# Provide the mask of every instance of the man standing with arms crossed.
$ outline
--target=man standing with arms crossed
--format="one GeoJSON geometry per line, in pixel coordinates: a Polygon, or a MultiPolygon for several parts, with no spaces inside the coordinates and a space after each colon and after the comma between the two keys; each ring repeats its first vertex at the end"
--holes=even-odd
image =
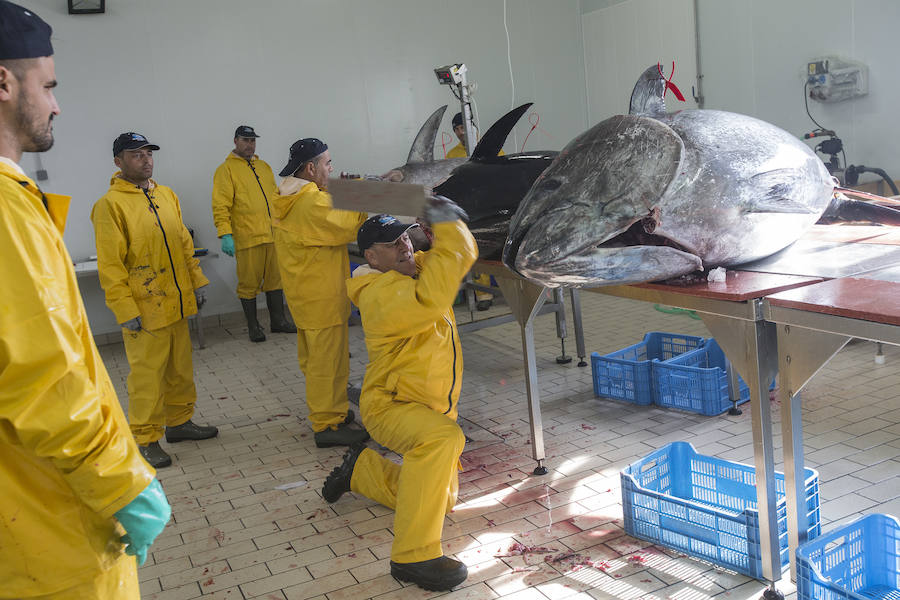
{"type": "Polygon", "coordinates": [[[265,292],[270,318],[270,331],[275,332],[296,333],[296,328],[285,315],[282,286],[273,239],[270,203],[276,190],[272,168],[255,154],[257,135],[252,127],[241,125],[235,131],[234,141],[235,147],[216,171],[213,179],[212,212],[222,251],[236,259],[238,281],[237,292],[247,321],[249,338],[253,342],[264,342],[266,338],[257,318],[256,297],[260,291],[265,292]]]}
{"type": "Polygon", "coordinates": [[[84,598],[137,600],[140,596],[134,555],[142,564],[155,537],[162,531],[172,512],[152,469],[140,457],[108,375],[94,343],[77,285],[72,263],[62,238],[70,198],[42,192],[18,165],[23,152],[45,152],[53,145],[52,118],[60,112],[52,90],[56,85],[50,27],[35,14],[15,4],[0,0],[0,246],[4,252],[0,265],[0,507],[0,598],[38,598],[49,600],[84,598]]]}

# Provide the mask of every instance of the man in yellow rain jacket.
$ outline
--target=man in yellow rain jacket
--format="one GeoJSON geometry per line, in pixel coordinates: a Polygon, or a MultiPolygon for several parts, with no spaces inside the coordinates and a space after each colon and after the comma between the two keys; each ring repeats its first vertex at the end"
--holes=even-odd
{"type": "MultiPolygon", "coordinates": [[[[466,158],[468,154],[465,144],[466,138],[466,131],[463,121],[462,112],[457,112],[452,119],[453,130],[459,141],[459,143],[446,153],[446,158],[466,158]]],[[[476,290],[476,306],[477,310],[482,311],[488,310],[492,305],[493,295],[488,292],[476,290]]],[[[473,274],[473,279],[474,283],[484,286],[491,286],[490,276],[485,274],[473,274]]],[[[506,155],[502,149],[498,152],[498,156],[506,155]]]]}
{"type": "Polygon", "coordinates": [[[235,257],[238,281],[237,294],[247,321],[249,338],[253,342],[264,342],[266,338],[257,318],[256,297],[260,291],[265,292],[272,332],[296,333],[296,328],[285,315],[282,285],[273,242],[270,202],[277,190],[271,167],[255,154],[257,134],[252,127],[241,125],[235,131],[234,148],[215,172],[213,180],[212,213],[223,253],[235,257]]]}
{"type": "Polygon", "coordinates": [[[410,227],[385,214],[372,217],[361,227],[357,241],[370,266],[357,268],[347,287],[351,299],[360,309],[369,357],[360,402],[363,423],[376,442],[404,457],[401,466],[358,444],[348,450],[341,465],[327,477],[321,493],[327,502],[335,502],[344,492],[352,490],[395,510],[393,543],[391,553],[391,575],[430,590],[447,590],[467,579],[466,565],[442,555],[441,538],[444,516],[456,503],[459,461],[466,439],[456,420],[463,368],[462,354],[452,305],[461,281],[477,258],[477,244],[461,219],[466,213],[446,198],[432,197],[426,206],[425,219],[433,225],[434,245],[428,252],[413,254],[406,230],[410,227]]]}
{"type": "Polygon", "coordinates": [[[347,245],[355,239],[357,231],[366,218],[366,214],[333,209],[331,197],[326,191],[328,176],[333,171],[328,145],[316,138],[304,138],[291,145],[288,163],[280,173],[283,178],[274,201],[273,220],[276,250],[289,306],[298,329],[298,361],[305,378],[305,390],[310,422],[317,447],[348,445],[368,439],[366,431],[350,426],[354,419],[347,397],[349,370],[349,324],[350,304],[346,292],[346,280],[349,276],[349,260],[347,245]]]}
{"type": "Polygon", "coordinates": [[[121,326],[130,370],[127,383],[129,396],[128,409],[130,426],[144,458],[157,468],[171,465],[171,458],[158,444],[164,433],[168,442],[208,439],[217,435],[217,427],[196,425],[192,420],[196,396],[192,367],[192,349],[187,320],[205,301],[205,287],[209,282],[200,269],[189,233],[183,223],[180,204],[174,191],[151,180],[153,169],[153,151],[160,149],[138,133],[126,132],[117,137],[113,145],[114,162],[121,169],[111,178],[109,191],[94,204],[91,217],[95,230],[99,278],[105,293],[107,304],[121,326]]]}
{"type": "Polygon", "coordinates": [[[32,12],[4,0],[0,0],[0,247],[3,251],[0,265],[0,461],[0,598],[72,599],[77,598],[138,600],[140,594],[134,555],[144,558],[150,545],[169,519],[170,509],[153,470],[140,457],[108,375],[93,340],[72,265],[62,237],[70,198],[43,193],[18,165],[22,152],[44,152],[53,144],[51,119],[60,112],[52,91],[56,84],[49,26],[32,12]]]}

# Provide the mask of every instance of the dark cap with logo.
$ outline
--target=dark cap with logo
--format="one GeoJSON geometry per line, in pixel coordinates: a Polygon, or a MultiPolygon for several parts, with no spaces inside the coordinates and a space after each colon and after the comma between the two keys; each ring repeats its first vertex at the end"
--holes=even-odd
{"type": "Polygon", "coordinates": [[[256,138],[260,137],[254,130],[252,127],[245,125],[241,125],[236,128],[235,132],[234,137],[249,138],[256,138]]]}
{"type": "Polygon", "coordinates": [[[280,176],[285,177],[293,174],[301,164],[305,163],[318,156],[327,150],[329,146],[317,138],[305,138],[297,141],[290,147],[289,161],[279,174],[280,176]]]}
{"type": "Polygon", "coordinates": [[[53,50],[50,38],[52,31],[51,27],[37,15],[29,10],[6,0],[0,0],[0,60],[7,60],[43,57],[53,55],[53,50]]]}
{"type": "Polygon", "coordinates": [[[378,214],[367,219],[360,228],[357,235],[357,242],[360,252],[363,252],[374,244],[379,243],[391,243],[398,239],[405,232],[414,227],[419,227],[416,223],[409,224],[403,223],[391,215],[385,214],[378,214]]]}
{"type": "Polygon", "coordinates": [[[159,146],[151,143],[146,137],[138,133],[132,132],[127,132],[119,135],[113,142],[113,156],[117,156],[125,150],[133,150],[147,147],[151,150],[160,150],[159,146]]]}

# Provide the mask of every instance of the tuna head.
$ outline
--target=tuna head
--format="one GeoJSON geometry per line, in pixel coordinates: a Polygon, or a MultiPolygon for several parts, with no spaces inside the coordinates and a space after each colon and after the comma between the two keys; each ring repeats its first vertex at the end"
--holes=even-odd
{"type": "Polygon", "coordinates": [[[524,199],[510,225],[510,232],[503,253],[503,263],[521,275],[545,285],[577,287],[622,284],[667,278],[702,268],[702,260],[671,241],[652,234],[659,220],[659,205],[680,168],[684,147],[680,137],[668,126],[652,118],[632,115],[621,115],[607,119],[574,139],[536,181],[524,199]]]}

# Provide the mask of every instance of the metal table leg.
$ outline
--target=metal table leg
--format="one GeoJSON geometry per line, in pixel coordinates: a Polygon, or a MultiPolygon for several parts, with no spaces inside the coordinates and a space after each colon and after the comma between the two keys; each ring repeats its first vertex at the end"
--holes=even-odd
{"type": "Polygon", "coordinates": [[[578,367],[584,367],[588,364],[585,360],[586,355],[581,308],[580,291],[576,288],[571,288],[571,300],[573,316],[573,327],[575,331],[576,345],[576,351],[579,358],[578,367]]]}
{"type": "Polygon", "coordinates": [[[564,294],[562,288],[556,288],[552,291],[554,304],[557,306],[556,319],[557,336],[560,340],[561,346],[561,355],[555,359],[558,364],[569,364],[573,359],[565,353],[565,339],[567,336],[567,330],[565,313],[564,294]]]}

